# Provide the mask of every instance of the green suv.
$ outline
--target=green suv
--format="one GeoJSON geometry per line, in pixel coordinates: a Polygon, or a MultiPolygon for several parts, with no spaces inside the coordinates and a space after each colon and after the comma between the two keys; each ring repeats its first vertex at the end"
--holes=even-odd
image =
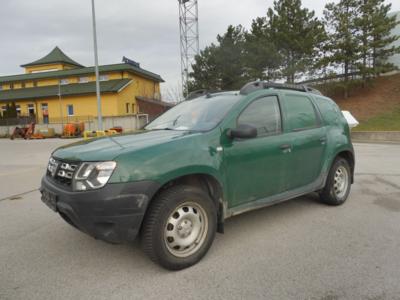
{"type": "Polygon", "coordinates": [[[113,243],[132,242],[139,234],[144,250],[152,260],[169,269],[182,269],[197,263],[207,252],[212,243],[216,232],[223,232],[225,219],[241,213],[287,200],[312,192],[318,192],[322,202],[332,205],[341,205],[349,195],[354,172],[354,153],[347,122],[335,103],[309,87],[257,81],[246,84],[240,91],[198,94],[172,108],[146,126],[143,131],[135,134],[107,137],[80,142],[59,148],[53,152],[41,185],[42,200],[72,226],[98,239],[113,243]]]}

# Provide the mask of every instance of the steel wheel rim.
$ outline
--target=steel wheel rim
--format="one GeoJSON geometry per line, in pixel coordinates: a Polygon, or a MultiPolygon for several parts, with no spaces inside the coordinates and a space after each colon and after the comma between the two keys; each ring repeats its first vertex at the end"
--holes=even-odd
{"type": "Polygon", "coordinates": [[[335,195],[339,198],[343,198],[345,195],[347,191],[348,187],[348,180],[349,176],[347,170],[344,166],[341,166],[337,168],[337,169],[334,176],[334,187],[333,185],[335,195]]]}
{"type": "Polygon", "coordinates": [[[176,207],[169,216],[165,225],[164,236],[165,244],[169,252],[176,257],[188,257],[197,251],[204,243],[208,229],[208,221],[204,209],[198,204],[194,202],[186,202],[176,207]]]}

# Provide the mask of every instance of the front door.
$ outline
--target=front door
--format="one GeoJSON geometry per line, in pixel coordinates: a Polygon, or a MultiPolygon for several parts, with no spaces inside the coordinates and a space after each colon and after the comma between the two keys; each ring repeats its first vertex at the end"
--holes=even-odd
{"type": "Polygon", "coordinates": [[[257,128],[257,137],[250,139],[239,139],[231,140],[224,148],[224,157],[227,174],[229,207],[232,207],[276,194],[284,191],[285,187],[286,173],[286,157],[290,154],[290,150],[284,146],[290,144],[290,137],[282,133],[281,117],[280,108],[278,97],[274,96],[266,96],[253,101],[242,111],[237,119],[237,125],[244,124],[251,125],[257,128]]]}

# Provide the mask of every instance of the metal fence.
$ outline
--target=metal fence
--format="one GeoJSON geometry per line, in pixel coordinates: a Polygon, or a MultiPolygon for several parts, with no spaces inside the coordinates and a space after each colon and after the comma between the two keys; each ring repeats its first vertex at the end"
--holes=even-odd
{"type": "Polygon", "coordinates": [[[34,115],[20,115],[14,118],[0,118],[0,126],[26,125],[31,123],[42,124],[62,124],[82,122],[89,123],[93,123],[94,116],[67,116],[62,118],[58,117],[39,118],[34,115]]]}
{"type": "Polygon", "coordinates": [[[0,118],[0,126],[5,126],[22,125],[26,125],[31,123],[34,122],[36,123],[36,119],[35,115],[31,115],[29,116],[19,116],[15,118],[0,118]]]}
{"type": "Polygon", "coordinates": [[[40,121],[36,123],[41,124],[58,124],[77,123],[81,122],[88,123],[93,123],[93,121],[95,117],[93,116],[87,115],[89,116],[76,116],[56,117],[49,117],[46,123],[43,118],[37,121],[40,121]]]}
{"type": "MultiPolygon", "coordinates": [[[[345,74],[332,74],[330,75],[318,78],[311,79],[299,82],[296,84],[307,84],[312,86],[313,85],[323,84],[329,82],[336,82],[344,80],[345,76],[345,74]]],[[[352,72],[347,75],[349,80],[352,80],[359,79],[363,76],[358,72],[352,72]]]]}
{"type": "MultiPolygon", "coordinates": [[[[9,119],[0,119],[0,136],[9,136],[16,126],[20,127],[28,125],[29,123],[36,122],[36,130],[43,129],[53,128],[57,134],[62,134],[65,124],[70,123],[80,122],[84,123],[84,128],[89,131],[98,129],[97,118],[93,116],[63,117],[65,118],[49,118],[44,123],[42,117],[39,121],[33,116],[28,117],[26,116],[18,116],[20,117],[9,119]]],[[[126,132],[137,130],[141,128],[149,122],[149,116],[146,114],[131,114],[133,115],[115,116],[103,116],[103,128],[108,129],[115,127],[121,127],[126,132]]]]}

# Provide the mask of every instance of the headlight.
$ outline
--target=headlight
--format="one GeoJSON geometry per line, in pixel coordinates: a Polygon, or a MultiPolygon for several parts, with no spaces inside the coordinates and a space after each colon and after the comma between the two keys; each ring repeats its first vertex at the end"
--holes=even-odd
{"type": "Polygon", "coordinates": [[[76,173],[74,177],[73,184],[73,190],[77,191],[81,191],[93,189],[97,189],[103,187],[107,183],[113,172],[116,166],[116,162],[112,161],[108,161],[106,162],[86,162],[81,165],[76,173]]]}

